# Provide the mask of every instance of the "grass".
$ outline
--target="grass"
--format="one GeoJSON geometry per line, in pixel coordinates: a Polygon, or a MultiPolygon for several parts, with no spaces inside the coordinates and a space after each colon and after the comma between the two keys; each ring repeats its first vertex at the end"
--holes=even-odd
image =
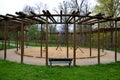
{"type": "MultiPolygon", "coordinates": [[[[7,46],[7,49],[11,49],[16,48],[15,46],[7,46]]],[[[4,48],[3,49],[1,43],[0,45],[0,50],[3,50],[4,48]]]]}
{"type": "MultiPolygon", "coordinates": [[[[41,45],[40,42],[24,42],[25,45],[30,46],[40,46],[41,45]]],[[[51,47],[52,46],[57,46],[57,43],[50,43],[47,45],[51,47]]],[[[11,44],[15,44],[15,41],[10,41],[11,44]]],[[[42,42],[42,46],[45,46],[47,44],[43,43],[42,42]]]]}
{"type": "Polygon", "coordinates": [[[48,66],[39,66],[31,65],[21,64],[13,62],[6,61],[0,60],[0,80],[120,80],[120,69],[119,71],[120,67],[120,62],[108,64],[95,65],[89,66],[78,66],[72,67],[70,68],[66,66],[62,67],[58,66],[53,66],[55,67],[51,68],[48,66]]]}

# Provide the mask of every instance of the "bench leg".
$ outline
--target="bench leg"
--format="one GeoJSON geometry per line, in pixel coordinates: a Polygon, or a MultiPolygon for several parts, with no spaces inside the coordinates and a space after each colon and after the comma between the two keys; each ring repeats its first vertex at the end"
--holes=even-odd
{"type": "Polygon", "coordinates": [[[50,61],[50,69],[52,66],[52,61],[50,61]]]}
{"type": "Polygon", "coordinates": [[[71,67],[71,62],[69,62],[69,67],[71,67]]]}

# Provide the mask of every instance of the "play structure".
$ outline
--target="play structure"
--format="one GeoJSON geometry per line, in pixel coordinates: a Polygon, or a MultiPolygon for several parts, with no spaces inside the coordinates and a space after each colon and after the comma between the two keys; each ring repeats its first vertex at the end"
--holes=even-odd
{"type": "Polygon", "coordinates": [[[119,44],[118,40],[120,40],[118,36],[119,36],[119,32],[120,28],[118,26],[119,20],[120,22],[120,17],[113,18],[112,16],[104,16],[104,15],[100,13],[95,15],[89,15],[91,14],[90,12],[86,14],[82,15],[80,15],[78,11],[73,11],[72,13],[68,14],[63,14],[63,12],[61,10],[59,14],[52,14],[47,10],[43,10],[43,14],[37,14],[33,12],[31,12],[31,15],[28,15],[23,12],[16,12],[17,15],[8,14],[4,15],[0,15],[0,40],[2,45],[2,49],[4,46],[4,58],[6,61],[7,54],[7,43],[9,46],[10,42],[9,43],[10,39],[9,34],[13,32],[14,32],[18,35],[15,36],[16,46],[16,51],[21,57],[21,63],[25,62],[24,61],[24,56],[29,56],[39,58],[44,58],[47,66],[49,58],[66,58],[65,60],[67,60],[67,58],[71,58],[73,59],[73,65],[76,65],[76,59],[87,58],[91,58],[96,57],[98,61],[98,64],[100,64],[101,59],[100,57],[105,55],[104,49],[112,49],[115,51],[114,58],[116,63],[117,59],[117,48],[119,47],[118,42],[119,44]],[[40,35],[44,36],[44,40],[41,36],[39,39],[37,44],[40,44],[40,46],[36,48],[37,47],[30,47],[26,48],[25,45],[28,40],[27,34],[28,30],[27,30],[30,25],[34,25],[32,24],[37,24],[41,25],[40,29],[41,27],[40,35]],[[66,31],[64,32],[49,32],[49,25],[52,24],[64,24],[66,29],[66,31]],[[108,24],[112,22],[115,24],[111,26],[113,27],[106,27],[105,23],[108,24]],[[55,35],[56,37],[56,39],[54,40],[50,40],[50,35],[55,35]],[[70,24],[73,28],[71,32],[68,30],[70,26],[69,26],[70,24]],[[45,27],[45,34],[42,33],[42,27],[45,27]],[[49,44],[53,44],[57,46],[51,47],[49,45],[49,44]],[[66,21],[63,21],[63,17],[64,19],[66,16],[66,21]],[[57,19],[54,17],[56,17],[60,20],[55,20],[57,19]]]}

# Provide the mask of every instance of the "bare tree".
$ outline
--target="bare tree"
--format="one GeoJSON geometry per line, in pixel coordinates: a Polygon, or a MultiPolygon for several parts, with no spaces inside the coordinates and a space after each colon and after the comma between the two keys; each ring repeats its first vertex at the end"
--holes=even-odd
{"type": "Polygon", "coordinates": [[[29,15],[32,13],[30,13],[31,11],[34,12],[35,10],[35,8],[31,6],[27,5],[23,8],[23,12],[24,12],[29,15]]]}
{"type": "MultiPolygon", "coordinates": [[[[68,1],[63,1],[63,2],[59,4],[58,9],[59,10],[61,10],[63,14],[68,14],[72,13],[70,5],[70,2],[68,1]]],[[[68,33],[67,32],[69,31],[69,27],[70,25],[66,23],[66,24],[61,25],[61,32],[65,33],[64,37],[62,37],[62,38],[63,41],[61,42],[65,43],[66,40],[67,42],[67,35],[68,33]]],[[[63,22],[66,22],[68,17],[66,16],[65,15],[62,19],[63,22]]],[[[54,11],[59,12],[57,10],[54,11]]]]}
{"type": "Polygon", "coordinates": [[[48,9],[48,5],[46,4],[42,4],[44,3],[40,2],[36,4],[35,5],[35,12],[40,14],[42,11],[43,10],[47,10],[48,9]]]}

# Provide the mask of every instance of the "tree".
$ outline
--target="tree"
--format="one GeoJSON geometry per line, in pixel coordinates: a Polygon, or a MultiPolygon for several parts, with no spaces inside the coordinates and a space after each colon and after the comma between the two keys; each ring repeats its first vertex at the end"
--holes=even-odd
{"type": "MultiPolygon", "coordinates": [[[[58,9],[56,10],[55,8],[55,12],[59,13],[60,9],[62,12],[62,14],[68,14],[72,13],[71,9],[70,8],[70,2],[68,1],[64,1],[58,5],[58,9]],[[57,12],[57,10],[58,10],[58,11],[57,12]]],[[[66,40],[67,42],[67,31],[69,31],[68,25],[69,26],[67,23],[62,25],[61,26],[61,32],[65,33],[65,36],[63,37],[62,38],[63,41],[61,42],[65,43],[66,40]]],[[[62,22],[66,22],[67,20],[68,17],[65,16],[62,18],[62,22]]]]}
{"type": "MultiPolygon", "coordinates": [[[[79,13],[81,15],[82,14],[86,14],[90,11],[90,7],[88,1],[89,0],[72,0],[70,1],[63,1],[63,2],[59,4],[58,9],[58,10],[62,10],[63,14],[69,14],[73,12],[73,11],[77,11],[75,12],[79,11],[78,15],[79,13]]],[[[61,31],[65,33],[65,38],[67,35],[67,31],[69,31],[69,30],[68,26],[72,26],[69,24],[65,24],[60,26],[62,26],[62,27],[61,31]]],[[[80,31],[81,29],[80,25],[77,25],[77,31],[80,31]]],[[[63,17],[63,22],[67,22],[65,21],[69,18],[67,17],[63,17]]],[[[56,9],[55,11],[58,13],[59,13],[56,9]]],[[[66,38],[62,39],[65,41],[65,39],[68,39],[66,38]]]]}
{"type": "MultiPolygon", "coordinates": [[[[29,36],[31,39],[39,39],[40,36],[39,36],[40,31],[42,31],[42,33],[43,35],[41,35],[42,39],[45,39],[45,25],[43,24],[42,25],[39,24],[36,24],[29,27],[28,27],[28,30],[29,30],[29,36]],[[38,29],[39,27],[38,26],[44,26],[44,27],[42,27],[42,30],[40,30],[38,31],[38,29]],[[37,31],[37,32],[34,32],[34,31],[37,31]],[[38,37],[36,37],[37,35],[38,37]],[[44,36],[43,35],[44,35],[44,36]]],[[[23,8],[23,12],[29,15],[31,14],[31,10],[32,12],[39,14],[42,12],[42,10],[47,10],[48,7],[47,4],[43,4],[42,2],[39,2],[39,3],[35,4],[35,6],[30,6],[30,5],[27,5],[23,8]]]]}
{"type": "Polygon", "coordinates": [[[31,40],[37,39],[36,38],[38,32],[37,25],[31,25],[30,29],[29,27],[28,35],[31,40]]]}
{"type": "Polygon", "coordinates": [[[109,16],[118,17],[116,16],[120,15],[120,0],[97,0],[98,4],[95,6],[94,11],[95,12],[99,13],[98,12],[105,14],[107,16],[109,16]]]}
{"type": "Polygon", "coordinates": [[[30,13],[31,11],[34,12],[35,10],[35,8],[31,6],[27,5],[23,8],[23,12],[24,12],[29,15],[32,13],[30,13]]]}
{"type": "MultiPolygon", "coordinates": [[[[106,16],[111,16],[111,18],[114,18],[120,15],[120,0],[97,0],[98,4],[95,6],[94,10],[95,14],[97,12],[98,13],[102,13],[106,16]]],[[[112,47],[113,41],[113,31],[111,31],[111,35],[110,42],[111,43],[110,47],[112,47]]],[[[110,21],[110,28],[113,28],[114,26],[114,22],[112,21],[110,21]]]]}
{"type": "Polygon", "coordinates": [[[56,38],[54,34],[50,34],[52,33],[56,33],[56,24],[54,25],[53,24],[49,25],[50,38],[50,40],[56,40],[56,38]]]}
{"type": "Polygon", "coordinates": [[[44,3],[40,2],[36,4],[35,5],[35,12],[39,14],[43,11],[41,10],[47,10],[48,8],[47,4],[42,4],[44,3]]]}

